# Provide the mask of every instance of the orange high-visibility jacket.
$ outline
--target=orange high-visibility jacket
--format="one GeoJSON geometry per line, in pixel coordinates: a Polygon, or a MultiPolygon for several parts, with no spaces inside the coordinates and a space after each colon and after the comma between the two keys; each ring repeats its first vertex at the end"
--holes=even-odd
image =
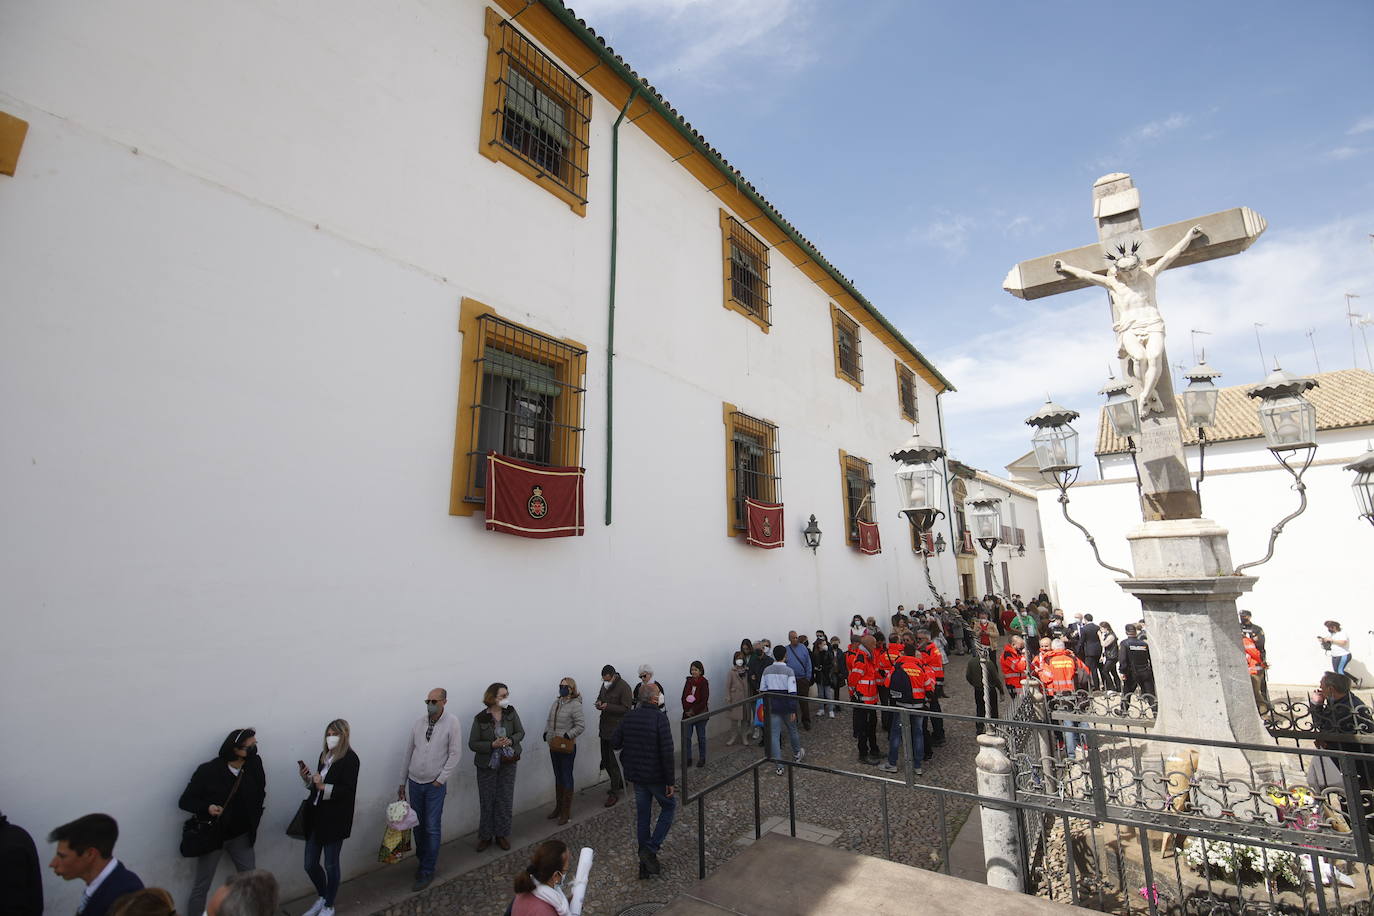
{"type": "Polygon", "coordinates": [[[896,666],[889,678],[889,686],[892,692],[892,703],[898,706],[915,706],[923,708],[927,693],[935,690],[935,680],[932,672],[922,664],[920,659],[904,654],[896,659],[896,666]]]}
{"type": "Polygon", "coordinates": [[[918,646],[916,650],[918,654],[917,659],[922,661],[923,665],[931,670],[936,681],[943,682],[944,676],[943,658],[937,645],[932,640],[923,650],[918,646]]]}
{"type": "Polygon", "coordinates": [[[1075,690],[1074,679],[1075,675],[1080,669],[1086,674],[1089,670],[1068,648],[1043,652],[1039,676],[1051,696],[1075,690]]]}
{"type": "Polygon", "coordinates": [[[880,701],[877,688],[879,677],[878,669],[871,654],[858,644],[851,644],[845,655],[848,669],[848,685],[852,695],[864,704],[875,705],[880,701]]]}
{"type": "Polygon", "coordinates": [[[1003,647],[1000,658],[1000,668],[1006,685],[1011,688],[1021,688],[1026,670],[1027,664],[1024,652],[1016,650],[1010,643],[1003,647]]]}
{"type": "Polygon", "coordinates": [[[1263,660],[1260,652],[1253,639],[1248,635],[1244,635],[1242,639],[1242,643],[1247,663],[1249,674],[1254,675],[1259,673],[1263,668],[1268,667],[1263,660]]]}

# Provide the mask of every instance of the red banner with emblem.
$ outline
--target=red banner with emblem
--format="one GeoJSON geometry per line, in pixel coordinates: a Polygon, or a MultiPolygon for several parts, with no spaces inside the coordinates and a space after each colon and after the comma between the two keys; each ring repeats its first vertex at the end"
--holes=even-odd
{"type": "Polygon", "coordinates": [[[878,524],[857,519],[859,549],[862,553],[871,555],[881,553],[881,547],[878,524]]]}
{"type": "Polygon", "coordinates": [[[769,549],[782,547],[784,542],[783,519],[783,504],[772,504],[759,502],[747,497],[745,501],[747,518],[747,542],[753,546],[769,549]]]}
{"type": "Polygon", "coordinates": [[[553,538],[585,535],[585,524],[583,502],[585,470],[579,467],[544,467],[492,452],[487,455],[485,498],[486,528],[528,538],[553,538]]]}

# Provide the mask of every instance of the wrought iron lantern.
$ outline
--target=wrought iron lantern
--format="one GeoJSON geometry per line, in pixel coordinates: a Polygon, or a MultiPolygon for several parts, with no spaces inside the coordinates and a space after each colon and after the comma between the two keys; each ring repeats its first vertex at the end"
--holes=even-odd
{"type": "Polygon", "coordinates": [[[900,465],[895,473],[902,512],[919,533],[929,532],[938,518],[944,515],[940,508],[942,504],[943,479],[933,463],[946,453],[942,447],[923,444],[914,429],[911,438],[889,457],[900,465]]]}
{"type": "Polygon", "coordinates": [[[1016,549],[1017,555],[1019,557],[1025,557],[1026,553],[1026,549],[1024,545],[1018,545],[1016,549]]]}
{"type": "Polygon", "coordinates": [[[1069,424],[1080,416],[1078,412],[1055,404],[1048,399],[1041,409],[1026,419],[1025,423],[1037,428],[1031,439],[1037,464],[1042,475],[1051,480],[1062,490],[1068,486],[1078,470],[1078,434],[1069,424]]]}
{"type": "Polygon", "coordinates": [[[1360,516],[1374,525],[1374,448],[1372,448],[1354,462],[1345,466],[1346,470],[1354,471],[1356,476],[1352,484],[1352,490],[1355,496],[1360,516]]]}
{"type": "Polygon", "coordinates": [[[934,544],[936,554],[939,555],[944,553],[947,548],[947,543],[944,538],[942,533],[938,533],[935,538],[934,544]]]}
{"type": "Polygon", "coordinates": [[[1302,395],[1319,383],[1314,379],[1296,376],[1277,367],[1263,382],[1246,389],[1247,396],[1262,399],[1258,411],[1259,421],[1269,448],[1276,453],[1295,450],[1316,448],[1316,408],[1302,395]]]}
{"type": "Polygon", "coordinates": [[[1130,384],[1129,380],[1118,380],[1113,376],[1098,393],[1108,395],[1105,407],[1108,420],[1118,436],[1130,440],[1139,435],[1141,430],[1139,407],[1137,400],[1133,395],[1129,394],[1130,384]]]}
{"type": "Polygon", "coordinates": [[[968,516],[976,538],[982,547],[991,554],[1000,541],[1001,521],[1000,498],[989,496],[981,485],[978,496],[969,500],[968,516]]]}
{"type": "Polygon", "coordinates": [[[815,515],[811,513],[808,525],[802,532],[805,545],[816,552],[821,540],[822,533],[820,529],[815,515]]]}
{"type": "Polygon", "coordinates": [[[1215,424],[1219,392],[1213,380],[1222,374],[1206,364],[1205,357],[1196,366],[1183,374],[1190,381],[1182,396],[1185,415],[1185,426],[1203,431],[1212,428],[1215,424]]]}

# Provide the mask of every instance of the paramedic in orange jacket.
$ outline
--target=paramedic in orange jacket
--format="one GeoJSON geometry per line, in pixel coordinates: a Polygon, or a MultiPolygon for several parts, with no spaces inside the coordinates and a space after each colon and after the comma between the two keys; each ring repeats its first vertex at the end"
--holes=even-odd
{"type": "Polygon", "coordinates": [[[853,709],[853,735],[857,744],[859,762],[871,765],[881,762],[876,737],[879,670],[875,659],[876,641],[871,635],[863,635],[859,641],[850,645],[846,653],[848,676],[849,697],[852,702],[864,704],[853,709]]]}
{"type": "Polygon", "coordinates": [[[1027,664],[1024,639],[1018,635],[1013,635],[1010,640],[1002,649],[1000,654],[999,665],[1006,687],[1011,691],[1015,692],[1020,691],[1026,674],[1027,664]]]}
{"type": "Polygon", "coordinates": [[[1248,670],[1257,707],[1261,715],[1268,715],[1271,711],[1264,683],[1264,671],[1268,666],[1264,659],[1255,639],[1250,632],[1242,629],[1242,644],[1247,663],[1248,670]]]}
{"type": "MultiPolygon", "coordinates": [[[[1076,691],[1075,681],[1076,677],[1091,683],[1091,673],[1084,663],[1066,648],[1063,640],[1057,638],[1052,641],[1050,650],[1041,655],[1039,677],[1050,699],[1062,695],[1071,695],[1076,691]]],[[[1076,724],[1071,721],[1065,721],[1064,739],[1066,752],[1069,757],[1075,756],[1077,745],[1077,736],[1075,732],[1067,730],[1076,724]]]]}
{"type": "MultiPolygon", "coordinates": [[[[920,662],[913,637],[908,634],[898,646],[902,650],[889,677],[888,688],[894,705],[899,709],[911,711],[911,759],[915,775],[921,775],[924,756],[924,712],[927,706],[927,698],[935,685],[933,673],[920,662]]],[[[896,764],[901,752],[903,725],[903,716],[895,713],[890,733],[887,759],[879,768],[886,772],[893,773],[898,771],[896,764]]]]}
{"type": "MultiPolygon", "coordinates": [[[[927,693],[927,707],[930,712],[941,713],[940,698],[943,694],[944,670],[944,660],[938,645],[931,640],[929,629],[918,629],[915,634],[916,657],[932,674],[935,680],[935,688],[927,693]]],[[[926,721],[928,729],[925,747],[925,759],[933,758],[933,748],[945,744],[945,724],[943,718],[936,716],[927,716],[926,721]]]]}

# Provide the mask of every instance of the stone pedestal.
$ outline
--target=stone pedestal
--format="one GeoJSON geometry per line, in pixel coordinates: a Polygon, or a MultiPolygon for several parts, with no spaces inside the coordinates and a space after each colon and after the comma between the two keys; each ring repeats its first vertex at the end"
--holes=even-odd
{"type": "MultiPolygon", "coordinates": [[[[1128,533],[1136,577],[1117,581],[1123,589],[1139,598],[1144,608],[1159,707],[1152,734],[1187,736],[1274,746],[1256,708],[1242,646],[1236,605],[1237,597],[1253,588],[1255,577],[1233,575],[1226,530],[1207,518],[1148,521],[1128,533]]],[[[1212,770],[1219,764],[1228,773],[1243,773],[1250,767],[1268,769],[1275,762],[1265,753],[1225,753],[1216,748],[1199,748],[1204,767],[1212,770]]],[[[1150,750],[1167,758],[1182,749],[1176,745],[1161,745],[1150,750]]]]}

